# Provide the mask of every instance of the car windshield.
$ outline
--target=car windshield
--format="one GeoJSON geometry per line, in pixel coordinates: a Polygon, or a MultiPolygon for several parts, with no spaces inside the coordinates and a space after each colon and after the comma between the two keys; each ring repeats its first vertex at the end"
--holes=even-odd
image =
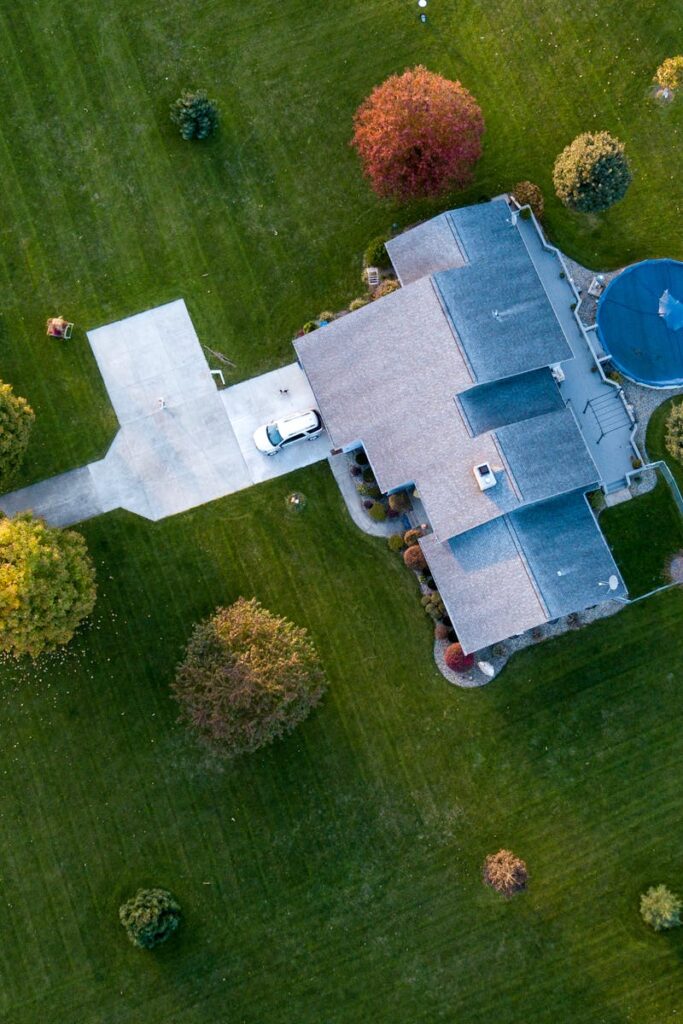
{"type": "Polygon", "coordinates": [[[268,425],[266,429],[267,436],[270,442],[274,446],[279,446],[282,442],[282,437],[280,433],[275,425],[268,425]]]}

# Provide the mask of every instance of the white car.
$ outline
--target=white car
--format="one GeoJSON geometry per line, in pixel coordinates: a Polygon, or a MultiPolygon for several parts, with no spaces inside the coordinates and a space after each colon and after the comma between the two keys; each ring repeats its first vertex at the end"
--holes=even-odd
{"type": "Polygon", "coordinates": [[[324,429],[320,415],[315,409],[304,412],[294,414],[258,428],[253,435],[254,443],[258,450],[267,455],[273,455],[282,449],[302,440],[312,440],[321,434],[324,429]]]}

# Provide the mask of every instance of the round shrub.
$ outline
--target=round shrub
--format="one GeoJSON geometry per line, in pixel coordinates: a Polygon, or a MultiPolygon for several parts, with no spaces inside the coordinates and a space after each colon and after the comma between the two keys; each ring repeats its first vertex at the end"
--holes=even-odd
{"type": "Polygon", "coordinates": [[[644,922],[657,931],[674,928],[680,926],[680,913],[682,906],[681,900],[664,885],[650,888],[640,896],[640,912],[644,922]]]}
{"type": "Polygon", "coordinates": [[[321,700],[326,684],[318,656],[306,630],[264,609],[256,599],[239,598],[233,605],[218,609],[213,615],[195,626],[183,661],[178,668],[172,693],[180,706],[181,717],[198,739],[220,754],[229,758],[254,751],[293,730],[321,700]]]}
{"type": "Polygon", "coordinates": [[[362,503],[364,509],[368,510],[369,511],[372,507],[374,503],[375,502],[371,499],[365,499],[362,503]]]}
{"type": "Polygon", "coordinates": [[[394,552],[400,552],[404,549],[404,544],[403,537],[399,534],[392,534],[388,539],[387,543],[390,550],[394,552]]]}
{"type": "Polygon", "coordinates": [[[403,556],[404,562],[407,567],[416,571],[424,571],[427,567],[426,559],[419,545],[415,543],[405,549],[403,556]]]}
{"type": "Polygon", "coordinates": [[[360,483],[356,488],[358,494],[365,497],[378,498],[382,495],[379,486],[376,484],[360,483]]]}
{"type": "Polygon", "coordinates": [[[324,311],[319,314],[318,319],[319,322],[325,321],[328,322],[334,320],[335,316],[333,312],[328,311],[324,311]]]}
{"type": "Polygon", "coordinates": [[[539,220],[542,218],[544,210],[544,199],[543,194],[539,186],[529,181],[520,181],[514,187],[513,192],[513,196],[522,207],[529,206],[535,215],[539,220]]]}
{"type": "Polygon", "coordinates": [[[665,445],[668,452],[677,460],[683,462],[683,402],[679,401],[673,403],[668,414],[666,422],[665,445]]]}
{"type": "Polygon", "coordinates": [[[625,152],[625,145],[606,131],[593,133],[589,132],[580,135],[560,153],[555,162],[553,173],[553,180],[557,196],[564,205],[578,212],[587,213],[604,211],[623,198],[631,181],[631,174],[625,152]]]}
{"type": "Polygon", "coordinates": [[[483,878],[485,883],[507,897],[526,889],[528,880],[528,872],[525,862],[516,856],[509,850],[501,849],[497,853],[487,856],[483,869],[483,878]]]}
{"type": "Polygon", "coordinates": [[[141,889],[119,908],[119,918],[131,942],[139,948],[151,949],[165,941],[177,930],[181,917],[181,908],[169,892],[160,888],[141,889]]]}
{"type": "Polygon", "coordinates": [[[380,502],[375,502],[369,510],[369,514],[372,519],[377,522],[384,522],[387,517],[387,512],[385,506],[380,502]]]}
{"type": "Polygon", "coordinates": [[[368,458],[364,450],[361,447],[355,454],[355,462],[360,466],[367,466],[369,462],[368,458]]]}
{"type": "Polygon", "coordinates": [[[356,111],[352,144],[357,150],[365,174],[378,195],[402,200],[440,195],[454,188],[466,186],[472,179],[472,170],[482,151],[483,115],[473,96],[460,84],[419,66],[391,76],[373,91],[356,111]]]}
{"type": "Polygon", "coordinates": [[[400,284],[397,279],[390,278],[382,281],[373,293],[373,300],[381,298],[396,291],[400,288],[400,284]]]}
{"type": "Polygon", "coordinates": [[[375,477],[372,469],[368,464],[362,473],[363,479],[365,483],[371,483],[375,482],[375,477]]]}
{"type": "Polygon", "coordinates": [[[402,491],[389,495],[388,501],[391,509],[399,513],[408,511],[411,507],[411,503],[409,498],[405,491],[402,491]]]}
{"type": "Polygon", "coordinates": [[[655,73],[654,79],[657,85],[662,89],[667,89],[674,92],[683,86],[683,56],[679,55],[664,60],[655,73]]]}
{"type": "Polygon", "coordinates": [[[371,300],[367,297],[360,297],[351,301],[348,308],[350,312],[355,311],[363,307],[368,304],[371,300]]]}
{"type": "Polygon", "coordinates": [[[363,262],[365,267],[376,267],[382,269],[388,269],[391,265],[389,254],[386,249],[385,240],[383,237],[373,238],[366,248],[364,255],[363,262]]]}
{"type": "Polygon", "coordinates": [[[0,649],[15,656],[28,655],[34,658],[69,642],[79,624],[93,609],[96,596],[95,574],[83,537],[75,531],[51,528],[28,512],[12,518],[0,519],[0,649]]]}
{"type": "Polygon", "coordinates": [[[25,399],[14,394],[12,386],[0,381],[0,493],[7,490],[22,462],[28,445],[35,418],[33,410],[25,399]]]}
{"type": "Polygon", "coordinates": [[[203,140],[215,133],[218,125],[218,113],[215,101],[210,100],[205,92],[201,91],[184,91],[178,99],[171,105],[170,114],[172,122],[179,128],[183,140],[203,140]]]}
{"type": "Polygon", "coordinates": [[[304,334],[310,333],[318,329],[319,325],[315,320],[310,320],[305,322],[302,328],[304,334]]]}
{"type": "Polygon", "coordinates": [[[440,622],[435,625],[435,638],[440,641],[448,639],[449,630],[447,626],[442,622],[440,622]]]}
{"type": "Polygon", "coordinates": [[[417,543],[422,536],[422,531],[419,529],[414,529],[414,528],[406,531],[404,535],[404,542],[407,547],[417,543]]]}
{"type": "Polygon", "coordinates": [[[474,656],[471,654],[465,654],[460,643],[457,642],[450,645],[445,652],[445,664],[451,671],[458,672],[464,672],[472,668],[474,661],[474,656]]]}
{"type": "Polygon", "coordinates": [[[353,477],[357,477],[361,476],[362,472],[361,467],[355,464],[350,467],[350,472],[353,477]]]}

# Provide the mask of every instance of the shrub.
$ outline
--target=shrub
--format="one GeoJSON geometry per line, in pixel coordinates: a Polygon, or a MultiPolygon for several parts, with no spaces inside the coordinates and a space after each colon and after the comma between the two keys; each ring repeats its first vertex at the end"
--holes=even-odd
{"type": "Polygon", "coordinates": [[[388,539],[388,546],[391,551],[396,552],[400,552],[404,549],[404,544],[403,537],[399,534],[392,534],[388,539]]]}
{"type": "Polygon", "coordinates": [[[368,466],[369,461],[364,449],[360,448],[355,454],[355,462],[360,466],[368,466]]]}
{"type": "Polygon", "coordinates": [[[0,492],[7,490],[22,462],[28,445],[35,417],[33,410],[25,399],[14,394],[13,389],[10,385],[0,381],[0,492]]]}
{"type": "Polygon", "coordinates": [[[487,856],[483,869],[483,877],[485,883],[507,897],[526,889],[528,880],[528,872],[525,862],[516,856],[509,850],[501,849],[497,853],[487,856]]]}
{"type": "Polygon", "coordinates": [[[319,325],[315,320],[310,320],[305,322],[302,328],[304,334],[310,333],[318,329],[319,325]]]}
{"type": "Polygon", "coordinates": [[[355,464],[350,467],[350,472],[352,476],[357,477],[361,476],[362,472],[361,467],[355,464]]]}
{"type": "Polygon", "coordinates": [[[444,640],[448,639],[449,629],[443,622],[440,622],[435,625],[435,638],[438,640],[444,640]]]}
{"type": "Polygon", "coordinates": [[[388,500],[390,508],[399,513],[408,511],[411,507],[411,503],[409,498],[405,491],[402,491],[389,495],[388,500]]]}
{"type": "Polygon", "coordinates": [[[436,621],[441,620],[445,613],[445,607],[441,598],[438,592],[436,591],[422,597],[422,604],[426,613],[436,621]]]}
{"type": "Polygon", "coordinates": [[[214,134],[218,125],[218,113],[215,101],[210,100],[205,91],[184,91],[181,95],[171,106],[171,121],[178,126],[181,135],[184,140],[203,140],[214,134]]]}
{"type": "Polygon", "coordinates": [[[139,948],[151,949],[168,939],[177,930],[181,916],[181,908],[168,891],[158,888],[141,889],[119,908],[119,918],[131,942],[139,948]]]}
{"type": "Polygon", "coordinates": [[[356,111],[352,144],[359,154],[365,175],[378,195],[404,200],[425,196],[440,195],[456,187],[465,187],[472,179],[472,170],[482,151],[483,115],[472,95],[458,82],[450,81],[419,66],[398,75],[393,75],[374,90],[356,111]]]}
{"type": "Polygon", "coordinates": [[[369,297],[360,297],[353,300],[349,305],[349,311],[352,312],[357,310],[367,305],[371,301],[369,297]]]}
{"type": "Polygon", "coordinates": [[[589,132],[580,135],[560,153],[555,162],[553,173],[553,180],[557,196],[564,205],[576,211],[586,213],[604,211],[623,198],[631,181],[631,175],[623,143],[611,136],[607,131],[593,133],[589,132]]]}
{"type": "Polygon", "coordinates": [[[181,718],[200,740],[222,755],[232,757],[254,751],[293,730],[321,700],[326,684],[316,651],[305,630],[263,608],[256,599],[240,598],[228,608],[218,608],[212,616],[195,626],[183,661],[178,668],[173,693],[180,706],[181,718]]]}
{"type": "Polygon", "coordinates": [[[34,519],[30,513],[23,513],[12,519],[0,519],[0,562],[2,569],[0,576],[0,650],[11,653],[16,657],[27,654],[34,658],[69,642],[80,622],[92,611],[96,597],[95,574],[83,537],[77,532],[48,527],[42,520],[34,519]]]}
{"type": "Polygon", "coordinates": [[[383,280],[375,290],[373,294],[373,300],[376,300],[394,292],[400,288],[400,284],[397,279],[390,278],[383,280]]]}
{"type": "Polygon", "coordinates": [[[322,311],[318,316],[318,321],[319,323],[324,321],[329,322],[335,319],[335,313],[328,311],[322,311]]]}
{"type": "Polygon", "coordinates": [[[365,499],[362,504],[364,509],[369,510],[371,509],[374,503],[375,502],[371,499],[365,499]]]}
{"type": "Polygon", "coordinates": [[[376,267],[382,269],[386,269],[390,268],[391,264],[389,255],[386,249],[385,240],[383,237],[373,238],[366,248],[363,259],[363,263],[365,267],[376,267]]]}
{"type": "Polygon", "coordinates": [[[668,452],[678,461],[683,461],[683,400],[672,404],[666,421],[665,445],[668,452]]]}
{"type": "Polygon", "coordinates": [[[404,535],[404,542],[407,547],[417,543],[422,536],[422,530],[413,528],[408,530],[404,535]]]}
{"type": "Polygon", "coordinates": [[[514,187],[513,192],[513,196],[522,207],[529,206],[535,215],[539,220],[542,218],[544,210],[544,199],[543,194],[539,186],[530,181],[520,181],[514,187]]]}
{"type": "Polygon", "coordinates": [[[644,921],[656,931],[677,927],[681,925],[680,914],[682,906],[681,900],[664,885],[650,888],[640,896],[640,912],[644,921]]]}
{"type": "Polygon", "coordinates": [[[385,506],[380,502],[376,501],[369,510],[369,514],[372,519],[377,522],[384,522],[387,517],[387,512],[385,506]]]}
{"type": "Polygon", "coordinates": [[[436,587],[435,582],[432,576],[428,576],[425,581],[425,585],[432,590],[436,590],[436,587]]]}
{"type": "Polygon", "coordinates": [[[356,489],[358,494],[364,497],[379,498],[381,495],[381,491],[379,487],[376,483],[374,484],[360,483],[356,489]]]}
{"type": "Polygon", "coordinates": [[[415,543],[407,547],[403,554],[404,562],[407,567],[416,571],[424,571],[427,567],[426,559],[419,545],[415,543]]]}
{"type": "Polygon", "coordinates": [[[675,91],[683,86],[683,56],[678,55],[664,60],[655,73],[654,79],[657,85],[662,89],[667,89],[675,91]]]}
{"type": "Polygon", "coordinates": [[[474,661],[474,656],[471,654],[465,654],[460,643],[457,642],[450,645],[447,649],[444,656],[446,666],[451,670],[455,672],[464,672],[472,668],[474,661]]]}
{"type": "Polygon", "coordinates": [[[375,477],[372,469],[369,465],[362,471],[362,476],[365,483],[375,483],[375,477]]]}

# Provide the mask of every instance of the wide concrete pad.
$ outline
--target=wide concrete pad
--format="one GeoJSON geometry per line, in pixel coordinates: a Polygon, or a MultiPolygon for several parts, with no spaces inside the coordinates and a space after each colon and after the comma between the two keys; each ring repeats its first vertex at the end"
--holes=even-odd
{"type": "Polygon", "coordinates": [[[253,433],[260,426],[290,415],[318,407],[314,395],[303,371],[297,362],[238,384],[220,392],[220,397],[226,409],[238,444],[252,482],[257,483],[274,478],[324,459],[329,455],[331,444],[325,431],[310,441],[298,442],[272,456],[263,455],[253,443],[253,433]]]}

